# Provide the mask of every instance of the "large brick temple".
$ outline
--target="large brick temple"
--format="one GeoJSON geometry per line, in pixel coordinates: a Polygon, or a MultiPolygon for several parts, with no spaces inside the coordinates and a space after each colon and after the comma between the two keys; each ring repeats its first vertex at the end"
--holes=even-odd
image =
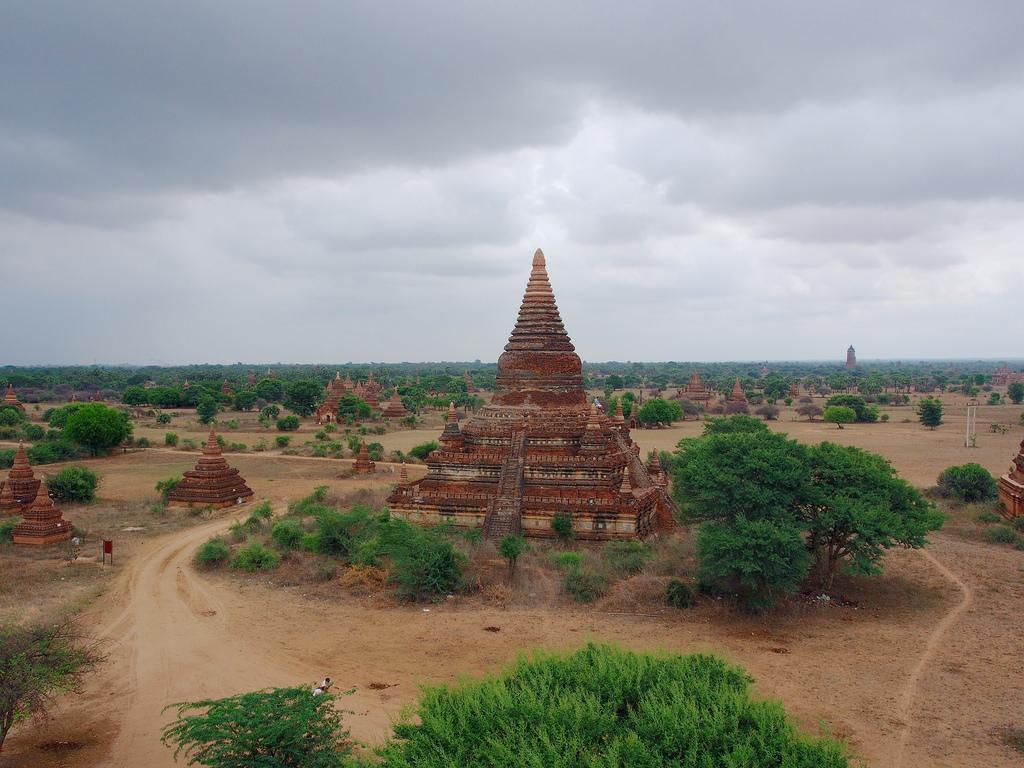
{"type": "Polygon", "coordinates": [[[599,540],[643,537],[674,526],[675,505],[666,491],[664,475],[655,461],[650,473],[621,418],[610,418],[589,402],[583,385],[582,364],[564,327],[548,277],[544,255],[538,249],[516,326],[498,362],[495,398],[460,427],[452,408],[437,450],[427,456],[428,474],[417,482],[400,484],[387,499],[391,512],[424,525],[449,522],[460,528],[482,527],[486,535],[494,538],[518,532],[530,537],[553,537],[552,520],[559,513],[570,515],[577,538],[599,540]]]}

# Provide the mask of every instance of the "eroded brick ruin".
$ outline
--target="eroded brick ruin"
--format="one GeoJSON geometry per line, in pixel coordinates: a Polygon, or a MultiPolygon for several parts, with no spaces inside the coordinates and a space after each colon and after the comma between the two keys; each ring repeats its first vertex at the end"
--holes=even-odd
{"type": "Polygon", "coordinates": [[[999,496],[1005,509],[1003,514],[1011,520],[1024,517],[1024,441],[1022,441],[1018,454],[1015,458],[1007,474],[1000,477],[998,481],[999,496]]]}
{"type": "Polygon", "coordinates": [[[388,498],[389,508],[396,514],[425,525],[449,522],[460,528],[482,527],[487,536],[496,537],[517,533],[533,537],[554,537],[551,521],[559,513],[569,515],[577,538],[602,540],[634,538],[673,528],[676,509],[661,480],[651,476],[619,413],[612,419],[589,403],[583,386],[582,363],[563,325],[548,277],[544,255],[538,249],[515,328],[498,364],[495,398],[461,428],[452,407],[437,450],[427,457],[428,476],[413,483],[401,483],[388,498]]]}
{"type": "Polygon", "coordinates": [[[23,443],[20,442],[6,481],[0,483],[0,515],[11,515],[18,514],[28,509],[35,499],[39,490],[41,482],[35,475],[30,465],[23,443]]]}

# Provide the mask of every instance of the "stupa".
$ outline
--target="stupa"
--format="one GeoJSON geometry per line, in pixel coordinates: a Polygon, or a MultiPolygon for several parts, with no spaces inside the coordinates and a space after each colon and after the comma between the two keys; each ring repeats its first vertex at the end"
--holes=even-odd
{"type": "Polygon", "coordinates": [[[728,402],[733,403],[741,403],[746,404],[748,401],[746,394],[742,386],[740,378],[735,379],[734,387],[728,399],[728,402]]]}
{"type": "Polygon", "coordinates": [[[468,394],[475,394],[479,392],[479,390],[476,386],[467,368],[464,372],[464,381],[466,385],[466,390],[468,394]]]}
{"type": "Polygon", "coordinates": [[[1018,454],[1015,458],[1007,474],[1000,477],[998,481],[999,496],[1004,508],[1004,516],[1012,520],[1024,517],[1024,441],[1022,441],[1018,454]]]}
{"type": "Polygon", "coordinates": [[[0,515],[7,515],[20,514],[34,502],[42,482],[36,478],[29,462],[23,443],[19,443],[7,480],[0,484],[0,515]]]}
{"type": "Polygon", "coordinates": [[[375,380],[372,371],[365,382],[360,382],[356,384],[353,390],[355,394],[374,410],[380,410],[380,393],[382,389],[381,385],[375,380]]]}
{"type": "Polygon", "coordinates": [[[225,379],[222,384],[221,389],[221,394],[228,396],[233,396],[234,392],[232,387],[227,379],[225,379]]]}
{"type": "Polygon", "coordinates": [[[7,407],[11,407],[21,411],[25,411],[23,404],[18,399],[13,386],[9,384],[2,402],[0,405],[7,407]]]}
{"type": "Polygon", "coordinates": [[[409,413],[403,403],[396,387],[390,399],[384,405],[382,411],[382,416],[391,419],[399,419],[407,417],[409,413]]]}
{"type": "Polygon", "coordinates": [[[361,443],[353,468],[355,474],[371,474],[375,472],[376,468],[375,464],[371,458],[364,439],[361,443]]]}
{"type": "Polygon", "coordinates": [[[23,519],[12,531],[12,538],[15,545],[43,546],[69,540],[72,536],[72,524],[63,519],[61,511],[54,503],[45,488],[40,487],[35,498],[29,507],[22,513],[23,519]]]}
{"type": "Polygon", "coordinates": [[[340,376],[340,372],[336,372],[336,376],[327,386],[327,395],[323,403],[317,410],[315,415],[317,424],[319,425],[338,421],[338,415],[337,411],[340,398],[349,392],[346,382],[341,380],[340,376]]]}
{"type": "Polygon", "coordinates": [[[705,402],[709,401],[711,397],[711,393],[704,385],[698,371],[694,370],[686,387],[678,392],[678,397],[687,399],[696,402],[705,402]]]}
{"type": "Polygon", "coordinates": [[[223,456],[214,431],[211,429],[209,436],[195,469],[184,473],[184,479],[168,495],[168,506],[198,508],[223,508],[247,502],[252,498],[253,492],[240,475],[238,470],[230,467],[223,456]]]}
{"type": "Polygon", "coordinates": [[[548,277],[544,254],[539,250],[534,254],[532,270],[516,325],[499,360],[494,398],[460,428],[452,405],[438,448],[427,457],[428,476],[412,483],[400,483],[387,500],[392,513],[428,525],[448,522],[460,528],[481,527],[490,538],[519,533],[532,537],[554,537],[551,522],[556,514],[569,515],[577,538],[599,540],[634,538],[673,528],[677,508],[664,489],[650,477],[619,418],[610,419],[589,403],[583,385],[582,364],[564,327],[548,277]]]}

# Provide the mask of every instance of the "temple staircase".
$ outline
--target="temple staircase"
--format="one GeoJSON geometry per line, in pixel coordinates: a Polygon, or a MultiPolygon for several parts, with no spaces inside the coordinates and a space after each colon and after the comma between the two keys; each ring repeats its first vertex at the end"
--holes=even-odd
{"type": "Polygon", "coordinates": [[[521,534],[521,522],[526,435],[524,430],[515,430],[512,436],[511,449],[504,461],[500,472],[497,496],[489,502],[488,509],[484,525],[484,535],[490,538],[498,539],[511,535],[521,534]]]}

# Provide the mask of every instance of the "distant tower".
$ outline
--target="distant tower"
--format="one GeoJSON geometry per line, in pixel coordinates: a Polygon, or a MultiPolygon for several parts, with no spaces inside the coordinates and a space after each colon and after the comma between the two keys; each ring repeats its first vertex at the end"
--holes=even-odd
{"type": "Polygon", "coordinates": [[[847,349],[846,366],[847,369],[852,369],[857,366],[856,353],[854,348],[852,345],[847,349]]]}

